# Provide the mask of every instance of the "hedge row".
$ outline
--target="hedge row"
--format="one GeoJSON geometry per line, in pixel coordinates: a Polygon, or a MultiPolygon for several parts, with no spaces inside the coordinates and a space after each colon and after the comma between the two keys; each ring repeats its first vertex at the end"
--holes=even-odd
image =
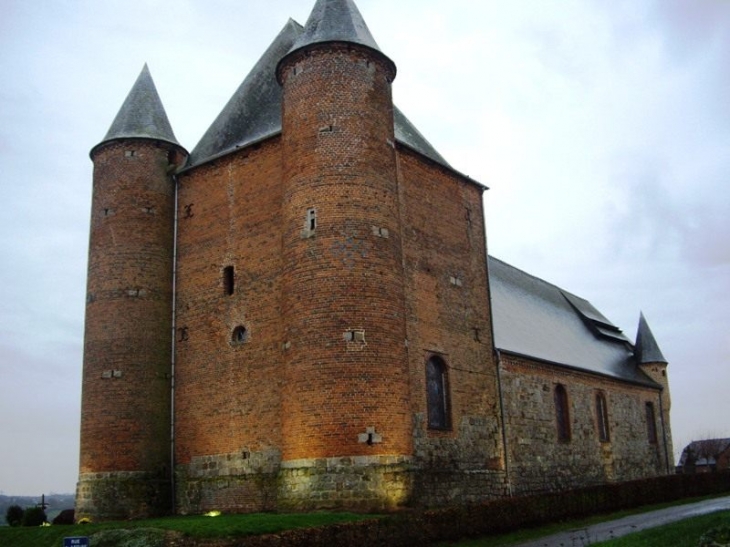
{"type": "Polygon", "coordinates": [[[410,511],[386,518],[307,529],[291,530],[277,534],[220,541],[204,542],[200,540],[174,544],[187,547],[326,547],[356,545],[404,547],[492,535],[577,518],[635,508],[644,505],[676,501],[681,499],[712,494],[730,493],[730,472],[688,475],[675,475],[592,487],[557,493],[501,499],[480,504],[433,510],[410,511]]]}

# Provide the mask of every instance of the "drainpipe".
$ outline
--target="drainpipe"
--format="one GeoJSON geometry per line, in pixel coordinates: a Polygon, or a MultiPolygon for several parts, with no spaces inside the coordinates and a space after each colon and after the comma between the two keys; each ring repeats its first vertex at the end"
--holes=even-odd
{"type": "Polygon", "coordinates": [[[663,408],[663,387],[659,397],[659,407],[660,421],[662,429],[662,436],[665,455],[665,465],[667,475],[671,474],[668,451],[667,440],[663,408]]]}
{"type": "Polygon", "coordinates": [[[175,368],[176,362],[175,358],[176,348],[176,293],[177,259],[178,217],[179,183],[177,176],[173,174],[172,179],[174,186],[173,252],[172,290],[171,351],[170,386],[171,393],[170,406],[170,460],[171,510],[172,514],[175,514],[176,502],[175,458],[175,368]]]}

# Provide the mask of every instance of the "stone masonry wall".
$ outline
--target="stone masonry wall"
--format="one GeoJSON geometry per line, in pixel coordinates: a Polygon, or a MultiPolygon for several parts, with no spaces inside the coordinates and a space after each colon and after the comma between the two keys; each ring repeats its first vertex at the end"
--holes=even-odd
{"type": "Polygon", "coordinates": [[[658,443],[649,442],[645,408],[647,402],[653,402],[658,410],[659,391],[653,389],[586,374],[509,355],[501,354],[501,375],[504,401],[505,425],[508,441],[509,469],[513,492],[517,494],[525,494],[574,488],[607,482],[622,481],[667,474],[667,463],[660,422],[657,415],[658,443]],[[564,385],[568,396],[571,437],[566,443],[558,440],[554,389],[559,384],[564,385]],[[598,392],[603,392],[607,405],[610,441],[604,443],[599,440],[595,399],[598,392]]]}
{"type": "Polygon", "coordinates": [[[283,463],[279,478],[279,509],[292,511],[309,510],[313,507],[330,510],[387,511],[398,509],[409,502],[412,488],[412,476],[410,458],[403,456],[354,456],[350,457],[322,458],[288,461],[283,463]]]}

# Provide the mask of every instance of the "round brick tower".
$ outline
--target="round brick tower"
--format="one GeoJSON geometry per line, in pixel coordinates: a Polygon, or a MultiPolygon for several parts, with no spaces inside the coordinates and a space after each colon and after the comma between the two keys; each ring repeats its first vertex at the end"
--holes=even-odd
{"type": "Polygon", "coordinates": [[[653,409],[652,413],[656,413],[656,417],[659,421],[658,434],[658,442],[663,452],[665,465],[667,474],[672,473],[674,469],[673,444],[671,433],[670,420],[671,400],[667,373],[668,363],[661,350],[649,326],[645,316],[641,313],[636,337],[635,350],[635,357],[639,368],[653,380],[663,388],[657,399],[657,408],[653,409]]]}
{"type": "Polygon", "coordinates": [[[352,0],[318,0],[300,38],[278,65],[277,76],[283,88],[282,132],[284,173],[282,318],[284,327],[283,448],[283,504],[295,505],[304,498],[324,499],[324,506],[353,505],[372,507],[401,504],[407,496],[406,468],[412,449],[406,345],[404,290],[391,83],[395,76],[395,64],[380,52],[352,0]]]}
{"type": "Polygon", "coordinates": [[[188,154],[176,141],[149,72],[145,66],[104,139],[90,153],[94,165],[83,370],[80,460],[80,475],[77,489],[76,516],[100,519],[146,516],[168,512],[171,507],[170,414],[174,208],[174,182],[171,175],[188,154]]]}

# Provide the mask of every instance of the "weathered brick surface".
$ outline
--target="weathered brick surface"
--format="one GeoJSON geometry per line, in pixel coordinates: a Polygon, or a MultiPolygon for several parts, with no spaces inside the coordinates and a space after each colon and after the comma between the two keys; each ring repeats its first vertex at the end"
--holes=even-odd
{"type": "Polygon", "coordinates": [[[475,502],[508,494],[538,492],[663,474],[670,468],[671,436],[663,443],[670,405],[665,364],[643,365],[645,372],[666,388],[661,391],[505,355],[498,361],[493,343],[481,185],[393,141],[392,64],[378,52],[355,45],[316,44],[283,59],[278,76],[283,87],[283,133],[178,173],[176,213],[171,148],[146,141],[106,144],[94,151],[95,166],[83,388],[81,466],[77,509],[79,516],[142,516],[170,506],[172,490],[177,512],[334,509],[387,510],[401,506],[475,502]],[[446,363],[447,429],[428,428],[426,364],[435,355],[446,363]],[[558,442],[553,391],[558,382],[567,388],[572,434],[570,442],[558,442]],[[606,395],[611,433],[610,443],[598,441],[595,402],[597,389],[606,395]],[[646,402],[656,405],[659,444],[647,442],[646,402]],[[174,485],[169,448],[171,424],[174,431],[174,485]],[[177,248],[174,256],[174,214],[177,218],[177,248]],[[173,256],[176,260],[175,299],[173,295],[173,256]]]}
{"type": "Polygon", "coordinates": [[[288,460],[364,455],[402,455],[411,453],[402,261],[397,195],[390,74],[387,65],[373,51],[327,44],[287,58],[280,71],[283,88],[283,159],[284,171],[282,313],[286,343],[283,402],[283,459],[288,460]],[[382,436],[382,442],[369,445],[358,439],[369,427],[382,436]],[[308,210],[315,209],[318,224],[312,234],[303,233],[308,210]],[[346,341],[347,332],[364,331],[364,340],[346,341]],[[373,229],[387,229],[388,238],[374,234],[373,229]]]}
{"type": "Polygon", "coordinates": [[[662,424],[659,418],[659,394],[656,390],[538,363],[507,355],[502,355],[501,366],[506,432],[509,443],[509,461],[513,490],[521,494],[573,488],[606,482],[621,481],[666,474],[673,464],[667,461],[667,449],[662,440],[662,424]],[[568,395],[571,432],[571,441],[558,442],[554,390],[557,384],[564,385],[568,395]],[[604,393],[607,404],[610,432],[610,442],[599,441],[595,397],[599,390],[604,393]],[[657,410],[656,426],[659,437],[659,443],[650,443],[648,439],[645,408],[646,402],[652,402],[657,410]]]}
{"type": "Polygon", "coordinates": [[[218,454],[255,452],[281,446],[280,421],[281,346],[280,323],[280,246],[281,160],[278,140],[274,140],[180,176],[176,329],[176,390],[175,395],[176,463],[187,464],[196,457],[218,454]],[[234,268],[234,294],[225,293],[223,271],[228,265],[234,268]],[[240,344],[232,339],[233,330],[239,325],[246,328],[248,339],[240,344]]]}
{"type": "Polygon", "coordinates": [[[416,485],[418,499],[431,505],[451,500],[457,491],[459,499],[477,500],[503,494],[503,462],[492,345],[486,266],[486,248],[481,187],[420,157],[404,148],[399,148],[399,176],[405,247],[405,273],[407,284],[408,352],[411,389],[412,426],[414,442],[414,464],[418,470],[416,485]],[[426,361],[433,355],[440,355],[447,364],[452,428],[447,431],[428,430],[426,418],[426,361]]]}
{"type": "MultiPolygon", "coordinates": [[[[138,473],[143,476],[170,477],[170,358],[174,188],[169,172],[170,164],[182,162],[181,152],[170,145],[142,140],[131,140],[123,143],[109,143],[94,151],[94,175],[87,294],[81,427],[80,491],[85,492],[84,481],[94,473],[106,472],[113,474],[93,480],[97,492],[106,478],[114,482],[114,473],[138,473]]],[[[83,515],[91,498],[81,495],[77,507],[78,514],[83,515]]],[[[128,491],[140,493],[144,489],[130,486],[128,491]]],[[[125,475],[126,483],[135,482],[125,475]]],[[[170,500],[164,500],[166,510],[170,500]]]]}

